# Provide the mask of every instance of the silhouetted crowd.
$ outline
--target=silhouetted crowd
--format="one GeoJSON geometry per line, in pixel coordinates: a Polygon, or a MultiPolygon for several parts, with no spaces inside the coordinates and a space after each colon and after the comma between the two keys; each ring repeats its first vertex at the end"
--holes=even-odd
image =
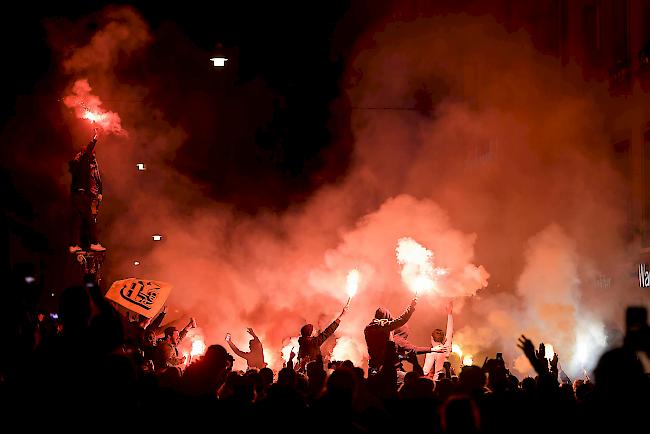
{"type": "MultiPolygon", "coordinates": [[[[370,376],[349,360],[325,365],[322,355],[312,347],[313,358],[304,364],[291,358],[277,374],[264,364],[263,357],[250,355],[246,372],[232,370],[234,359],[222,345],[210,345],[202,356],[187,364],[175,347],[196,321],[190,320],[185,329],[165,328],[163,339],[156,340],[164,312],[153,320],[129,322],[103,296],[99,287],[91,282],[85,286],[67,288],[60,297],[58,319],[33,310],[33,303],[16,293],[3,308],[3,328],[9,334],[0,363],[0,402],[5,421],[15,418],[20,429],[90,429],[153,430],[199,429],[207,431],[337,433],[404,433],[592,432],[613,429],[617,432],[650,432],[650,379],[648,375],[649,335],[647,325],[630,329],[622,346],[603,353],[593,373],[593,379],[570,379],[558,372],[558,357],[545,359],[543,343],[538,348],[523,335],[518,343],[537,375],[520,379],[510,373],[501,357],[486,360],[481,366],[465,366],[456,374],[446,366],[435,380],[425,375],[414,351],[401,352],[393,339],[382,340],[381,362],[374,360],[370,376]]],[[[262,350],[252,329],[251,353],[262,350]]],[[[230,346],[237,356],[246,358],[247,354],[230,346]]],[[[338,317],[327,330],[336,328],[338,317]]]]}

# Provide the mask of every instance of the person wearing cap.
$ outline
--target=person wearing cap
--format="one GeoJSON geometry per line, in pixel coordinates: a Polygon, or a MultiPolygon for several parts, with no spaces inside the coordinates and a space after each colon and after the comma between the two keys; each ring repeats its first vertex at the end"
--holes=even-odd
{"type": "Polygon", "coordinates": [[[314,361],[322,357],[320,346],[331,336],[332,336],[340,324],[341,318],[347,312],[348,305],[346,304],[340,314],[330,325],[317,335],[313,336],[313,324],[306,324],[301,329],[301,335],[298,340],[299,345],[298,358],[298,362],[297,366],[299,371],[304,371],[307,365],[310,361],[314,361]]]}
{"type": "Polygon", "coordinates": [[[185,362],[185,356],[179,357],[177,346],[183,339],[186,335],[189,329],[197,326],[194,318],[190,318],[189,323],[179,332],[176,327],[173,326],[165,328],[164,333],[164,338],[160,340],[156,348],[155,367],[156,371],[162,371],[170,367],[181,367],[185,362]]]}

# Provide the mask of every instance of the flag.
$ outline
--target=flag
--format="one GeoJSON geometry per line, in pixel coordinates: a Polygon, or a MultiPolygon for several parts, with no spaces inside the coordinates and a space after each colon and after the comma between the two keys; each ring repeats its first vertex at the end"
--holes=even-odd
{"type": "Polygon", "coordinates": [[[117,281],[112,284],[105,296],[106,298],[115,302],[125,308],[148,318],[152,318],[164,305],[172,288],[171,284],[159,281],[135,278],[130,278],[117,281]]]}

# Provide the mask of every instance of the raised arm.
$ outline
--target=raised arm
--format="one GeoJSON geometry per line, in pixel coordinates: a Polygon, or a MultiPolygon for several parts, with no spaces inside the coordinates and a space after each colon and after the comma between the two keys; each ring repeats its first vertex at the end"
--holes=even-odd
{"type": "Polygon", "coordinates": [[[383,326],[384,327],[391,331],[393,331],[398,328],[406,324],[412,315],[415,309],[417,302],[417,296],[415,296],[409,306],[403,314],[399,317],[383,326]]]}
{"type": "Polygon", "coordinates": [[[340,324],[340,317],[338,317],[324,330],[318,335],[315,337],[315,341],[319,347],[321,345],[331,336],[332,336],[340,324]]]}
{"type": "Polygon", "coordinates": [[[454,302],[450,301],[447,306],[447,321],[446,332],[444,341],[444,345],[450,347],[452,343],[453,333],[453,303],[454,302]]]}
{"type": "Polygon", "coordinates": [[[185,326],[179,334],[179,344],[181,340],[182,341],[187,334],[190,328],[195,328],[196,326],[196,322],[194,318],[190,318],[190,319],[189,323],[185,326]]]}
{"type": "Polygon", "coordinates": [[[242,358],[247,359],[247,355],[249,354],[242,351],[233,343],[231,339],[227,339],[227,342],[230,347],[234,353],[238,356],[242,358]]]}
{"type": "Polygon", "coordinates": [[[87,156],[92,155],[93,152],[97,142],[97,130],[95,127],[93,139],[90,141],[86,147],[84,154],[87,156]]]}
{"type": "Polygon", "coordinates": [[[318,346],[322,345],[336,330],[340,324],[341,319],[348,309],[348,305],[346,304],[337,318],[324,330],[315,338],[315,340],[318,346]]]}

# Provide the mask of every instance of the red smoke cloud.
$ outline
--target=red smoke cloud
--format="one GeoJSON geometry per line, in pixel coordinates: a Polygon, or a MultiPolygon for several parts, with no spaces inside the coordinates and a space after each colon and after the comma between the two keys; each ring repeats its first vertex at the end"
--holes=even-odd
{"type": "Polygon", "coordinates": [[[101,108],[102,104],[100,98],[92,94],[92,89],[86,79],[79,79],[74,82],[70,95],[64,97],[63,101],[66,106],[73,109],[77,118],[90,120],[93,125],[101,126],[102,132],[115,133],[113,134],[128,136],[127,132],[122,129],[119,114],[110,111],[106,112],[101,108]]]}
{"type": "MultiPolygon", "coordinates": [[[[525,34],[510,34],[489,19],[454,16],[387,25],[361,39],[349,66],[351,76],[362,77],[349,85],[347,96],[355,107],[409,107],[416,91],[424,86],[434,96],[432,117],[405,110],[357,110],[352,117],[356,145],[348,177],[335,186],[325,186],[306,202],[279,214],[270,211],[244,217],[227,205],[207,200],[201,187],[177,172],[169,163],[187,136],[194,133],[169,124],[153,100],[146,100],[147,81],[133,80],[126,86],[113,72],[118,64],[135,61],[137,52],[145,52],[152,38],[146,22],[130,9],[117,8],[102,13],[98,31],[61,58],[69,80],[87,78],[94,91],[118,113],[130,137],[104,137],[97,149],[108,191],[100,220],[104,222],[102,242],[109,246],[108,276],[116,279],[132,276],[132,252],[141,251],[155,231],[165,238],[139,257],[138,276],[170,281],[175,287],[170,299],[173,313],[196,316],[208,343],[221,343],[228,330],[238,345],[246,341],[245,327],[254,327],[278,367],[280,350],[305,322],[327,325],[346,303],[345,277],[352,267],[361,272],[360,287],[337,334],[346,338],[338,349],[358,361],[366,353],[362,330],[380,304],[399,314],[412,296],[401,281],[394,251],[398,238],[412,237],[435,253],[436,261],[450,270],[448,294],[456,298],[457,342],[478,361],[480,355],[498,348],[514,364],[516,338],[522,331],[552,343],[566,366],[592,363],[594,354],[584,352],[585,342],[599,343],[599,324],[620,319],[623,306],[635,297],[623,282],[608,290],[618,299],[604,306],[602,292],[592,284],[595,275],[622,276],[628,248],[619,231],[626,221],[621,178],[608,161],[608,135],[599,104],[600,87],[585,85],[578,74],[535,52],[525,34]],[[134,164],[143,160],[148,166],[146,182],[137,175],[134,164]]],[[[413,341],[425,344],[432,329],[444,326],[443,299],[430,295],[419,304],[411,322],[413,341]]],[[[52,28],[53,41],[67,41],[68,28],[52,28]]]]}

